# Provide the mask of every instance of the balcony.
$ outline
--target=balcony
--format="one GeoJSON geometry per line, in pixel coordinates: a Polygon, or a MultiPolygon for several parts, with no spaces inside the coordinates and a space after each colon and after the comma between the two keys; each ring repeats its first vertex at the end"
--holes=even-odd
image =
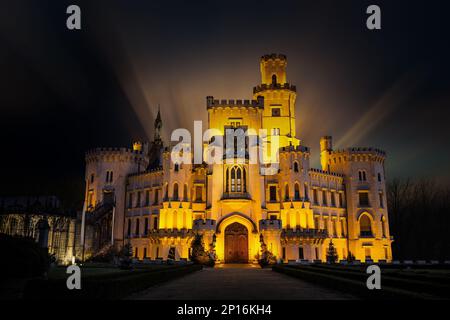
{"type": "Polygon", "coordinates": [[[283,229],[282,232],[281,236],[290,239],[294,238],[311,239],[323,239],[328,238],[328,233],[326,229],[304,229],[301,228],[297,229],[283,229]]]}
{"type": "Polygon", "coordinates": [[[91,224],[95,223],[101,219],[105,216],[109,214],[112,214],[112,210],[114,206],[114,204],[108,201],[109,202],[102,202],[98,203],[95,207],[89,207],[87,212],[86,213],[86,223],[91,224]]]}
{"type": "Polygon", "coordinates": [[[277,219],[264,219],[259,221],[259,226],[260,230],[280,230],[282,226],[282,224],[281,220],[277,219]]]}

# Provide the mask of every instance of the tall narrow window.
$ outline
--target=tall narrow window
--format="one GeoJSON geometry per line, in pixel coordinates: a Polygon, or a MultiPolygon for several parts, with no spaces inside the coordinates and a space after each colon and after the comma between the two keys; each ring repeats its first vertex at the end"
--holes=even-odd
{"type": "Polygon", "coordinates": [[[322,192],[322,204],[323,206],[327,206],[328,205],[327,200],[327,193],[324,189],[322,192]]]}
{"type": "Polygon", "coordinates": [[[302,260],[304,259],[304,251],[302,246],[299,246],[299,259],[302,260]]]}
{"type": "Polygon", "coordinates": [[[129,197],[128,200],[129,200],[128,204],[128,208],[132,208],[133,204],[133,193],[129,193],[129,197]]]}
{"type": "Polygon", "coordinates": [[[368,237],[372,236],[371,220],[370,219],[366,214],[363,214],[360,219],[359,224],[360,222],[360,236],[363,237],[368,237]]]}
{"type": "Polygon", "coordinates": [[[318,202],[318,194],[317,189],[313,189],[313,200],[315,205],[316,205],[320,204],[318,202]]]}
{"type": "Polygon", "coordinates": [[[175,164],[174,165],[174,171],[177,172],[179,171],[179,164],[177,163],[175,164]]]}
{"type": "Polygon", "coordinates": [[[201,202],[202,200],[202,189],[204,189],[200,186],[197,186],[196,189],[196,200],[197,202],[201,202]]]}
{"type": "Polygon", "coordinates": [[[297,161],[295,161],[294,164],[294,172],[297,173],[299,172],[299,165],[297,161]]]}
{"type": "Polygon", "coordinates": [[[148,233],[149,226],[148,223],[148,218],[145,218],[144,223],[144,235],[147,235],[148,233]]]}
{"type": "Polygon", "coordinates": [[[341,219],[341,234],[344,238],[346,236],[346,232],[345,219],[341,219]]]}
{"type": "Polygon", "coordinates": [[[300,188],[298,183],[295,183],[294,190],[294,198],[295,200],[299,200],[300,198],[300,188]]]}
{"type": "Polygon", "coordinates": [[[149,206],[150,204],[150,190],[146,190],[145,193],[145,206],[149,206]]]}
{"type": "Polygon", "coordinates": [[[369,196],[368,192],[359,192],[359,206],[361,207],[365,207],[369,206],[369,196]]]}
{"type": "Polygon", "coordinates": [[[153,228],[154,230],[158,229],[158,219],[159,218],[155,217],[153,219],[153,228]]]}
{"type": "Polygon", "coordinates": [[[331,206],[334,207],[336,206],[335,192],[331,192],[331,206]]]}
{"type": "Polygon", "coordinates": [[[138,191],[137,196],[136,207],[140,207],[141,205],[141,191],[138,191]]]}
{"type": "Polygon", "coordinates": [[[241,186],[242,172],[240,168],[235,169],[237,170],[237,174],[236,189],[237,192],[241,192],[242,191],[241,186]]]}
{"type": "Polygon", "coordinates": [[[135,231],[135,235],[138,235],[136,236],[140,235],[140,221],[138,217],[136,220],[135,231]]]}
{"type": "Polygon", "coordinates": [[[184,201],[188,201],[188,188],[187,184],[184,185],[183,194],[183,199],[184,201]]]}
{"type": "Polygon", "coordinates": [[[176,183],[174,183],[173,188],[173,198],[174,200],[178,200],[179,199],[178,188],[178,184],[176,183]]]}
{"type": "Polygon", "coordinates": [[[131,234],[131,219],[128,219],[127,234],[129,237],[131,234]]]}
{"type": "Polygon", "coordinates": [[[339,207],[343,207],[343,201],[342,194],[340,191],[338,195],[339,195],[339,207]]]}
{"type": "Polygon", "coordinates": [[[229,174],[230,176],[229,170],[230,172],[230,169],[226,169],[226,187],[225,187],[227,194],[229,191],[230,182],[229,178],[230,180],[229,174]]]}
{"type": "Polygon", "coordinates": [[[381,191],[379,194],[379,204],[382,209],[384,206],[383,198],[383,194],[381,191]]]}
{"type": "Polygon", "coordinates": [[[306,183],[304,185],[304,195],[305,201],[308,201],[309,199],[308,191],[308,187],[306,183]]]}
{"type": "Polygon", "coordinates": [[[382,174],[378,173],[378,181],[381,182],[381,175],[382,174]]]}
{"type": "Polygon", "coordinates": [[[234,166],[231,170],[231,192],[235,192],[236,190],[235,191],[235,186],[236,172],[234,166]]]}
{"type": "Polygon", "coordinates": [[[269,189],[269,198],[271,202],[276,202],[277,200],[277,195],[276,197],[277,190],[276,186],[270,186],[269,189]]]}
{"type": "Polygon", "coordinates": [[[243,168],[243,191],[246,192],[247,192],[247,177],[246,170],[247,169],[243,168]]]}
{"type": "Polygon", "coordinates": [[[154,198],[154,202],[155,206],[157,204],[159,204],[159,189],[155,189],[154,198]]]}
{"type": "Polygon", "coordinates": [[[290,185],[286,184],[285,189],[285,201],[288,201],[290,197],[289,192],[290,194],[289,190],[289,186],[290,185]]]}

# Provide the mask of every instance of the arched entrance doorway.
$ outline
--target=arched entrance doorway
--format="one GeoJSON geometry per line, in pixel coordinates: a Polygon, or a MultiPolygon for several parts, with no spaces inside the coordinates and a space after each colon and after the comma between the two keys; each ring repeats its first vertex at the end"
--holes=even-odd
{"type": "Polygon", "coordinates": [[[246,227],[238,222],[234,222],[225,228],[225,263],[248,263],[248,231],[246,227]]]}

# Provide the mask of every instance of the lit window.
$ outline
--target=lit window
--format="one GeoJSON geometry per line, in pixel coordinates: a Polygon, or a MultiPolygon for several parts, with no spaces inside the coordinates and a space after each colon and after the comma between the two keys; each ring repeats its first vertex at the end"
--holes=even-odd
{"type": "Polygon", "coordinates": [[[272,116],[275,117],[280,117],[281,113],[280,108],[272,108],[272,116]]]}
{"type": "Polygon", "coordinates": [[[369,197],[368,192],[360,192],[359,195],[359,203],[360,207],[364,207],[369,206],[369,197]]]}

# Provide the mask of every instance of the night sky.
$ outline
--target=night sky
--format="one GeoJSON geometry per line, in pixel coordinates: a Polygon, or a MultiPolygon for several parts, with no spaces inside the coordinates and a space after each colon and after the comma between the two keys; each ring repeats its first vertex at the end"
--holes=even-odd
{"type": "Polygon", "coordinates": [[[297,134],[304,144],[312,148],[314,166],[319,167],[318,154],[319,140],[322,135],[333,135],[336,147],[373,146],[387,151],[387,175],[389,179],[397,177],[430,177],[446,182],[450,182],[450,121],[450,60],[448,1],[220,1],[40,1],[2,1],[0,5],[0,134],[2,141],[1,195],[56,194],[69,202],[78,201],[83,197],[84,151],[95,146],[129,146],[135,140],[147,140],[153,136],[152,127],[158,104],[161,108],[165,142],[173,129],[181,127],[191,128],[194,120],[207,120],[205,97],[210,94],[217,98],[248,99],[252,97],[252,87],[259,83],[259,57],[267,53],[282,53],[288,56],[288,81],[297,86],[297,134]],[[77,3],[82,9],[82,31],[71,31],[66,28],[66,7],[77,3]],[[382,11],[382,30],[370,31],[366,28],[366,7],[371,4],[379,4],[382,11]]]}

